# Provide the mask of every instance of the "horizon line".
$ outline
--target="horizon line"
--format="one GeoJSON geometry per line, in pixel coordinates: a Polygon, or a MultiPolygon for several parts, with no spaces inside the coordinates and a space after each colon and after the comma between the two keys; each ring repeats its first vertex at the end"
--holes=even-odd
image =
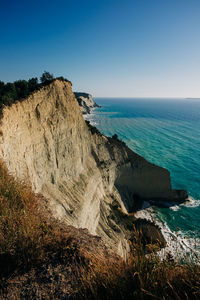
{"type": "Polygon", "coordinates": [[[150,96],[146,97],[145,95],[145,97],[139,96],[93,96],[92,94],[93,98],[116,98],[120,99],[125,98],[136,99],[134,98],[146,99],[150,99],[154,98],[161,99],[159,98],[166,99],[181,99],[194,100],[192,99],[200,100],[200,97],[192,97],[170,96],[169,97],[163,96],[150,96]]]}

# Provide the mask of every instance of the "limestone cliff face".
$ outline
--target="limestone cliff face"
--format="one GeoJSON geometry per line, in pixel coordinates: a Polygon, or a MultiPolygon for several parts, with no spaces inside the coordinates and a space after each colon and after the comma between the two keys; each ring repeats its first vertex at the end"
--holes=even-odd
{"type": "Polygon", "coordinates": [[[134,203],[142,199],[158,199],[162,198],[172,200],[174,196],[179,197],[176,192],[171,190],[170,176],[168,171],[152,164],[133,152],[123,143],[115,139],[107,138],[86,124],[69,83],[56,80],[48,86],[42,88],[23,101],[4,108],[3,115],[1,122],[0,153],[10,172],[15,176],[31,183],[33,190],[38,193],[42,193],[49,201],[49,207],[55,217],[77,227],[87,228],[91,233],[100,235],[108,246],[124,257],[127,249],[125,225],[120,221],[118,212],[122,214],[132,210],[134,203]]]}
{"type": "Polygon", "coordinates": [[[86,93],[74,92],[74,94],[80,106],[81,110],[83,114],[90,114],[92,109],[96,107],[98,107],[100,106],[96,104],[92,97],[92,95],[86,93]]]}

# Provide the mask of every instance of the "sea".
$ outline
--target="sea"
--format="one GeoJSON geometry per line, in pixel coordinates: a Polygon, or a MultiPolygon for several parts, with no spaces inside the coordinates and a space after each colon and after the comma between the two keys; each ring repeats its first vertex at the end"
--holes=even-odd
{"type": "Polygon", "coordinates": [[[174,251],[174,247],[178,248],[174,243],[179,244],[179,249],[184,250],[185,253],[196,252],[200,253],[200,99],[187,99],[145,98],[95,98],[96,103],[102,106],[94,110],[91,114],[85,117],[104,134],[110,136],[117,134],[119,139],[123,141],[135,152],[139,154],[149,161],[159,166],[166,168],[170,171],[172,187],[175,189],[184,189],[188,191],[189,195],[189,201],[183,204],[164,208],[152,207],[148,207],[138,213],[140,217],[144,217],[148,219],[154,219],[161,227],[165,236],[171,245],[171,251],[174,251]]]}

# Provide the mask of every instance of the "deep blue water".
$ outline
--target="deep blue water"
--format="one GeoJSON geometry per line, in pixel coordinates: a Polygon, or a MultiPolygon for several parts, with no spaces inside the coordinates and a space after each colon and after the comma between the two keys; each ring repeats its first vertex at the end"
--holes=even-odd
{"type": "Polygon", "coordinates": [[[106,98],[96,98],[95,101],[103,107],[95,110],[89,118],[105,135],[111,136],[115,133],[133,150],[155,164],[166,168],[170,171],[173,188],[182,189],[186,189],[191,197],[195,199],[191,204],[181,205],[178,209],[162,208],[155,208],[160,219],[167,223],[172,230],[177,230],[178,226],[186,236],[195,237],[200,237],[200,138],[200,100],[196,99],[155,99],[106,98]]]}

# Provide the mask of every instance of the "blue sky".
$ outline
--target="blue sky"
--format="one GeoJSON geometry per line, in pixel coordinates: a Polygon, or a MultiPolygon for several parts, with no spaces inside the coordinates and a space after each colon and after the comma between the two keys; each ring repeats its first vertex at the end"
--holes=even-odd
{"type": "Polygon", "coordinates": [[[45,70],[49,71],[56,76],[64,76],[72,81],[74,90],[89,92],[95,96],[132,97],[200,97],[200,0],[70,0],[53,0],[26,0],[14,1],[0,0],[0,80],[8,81],[39,76],[45,70]]]}

